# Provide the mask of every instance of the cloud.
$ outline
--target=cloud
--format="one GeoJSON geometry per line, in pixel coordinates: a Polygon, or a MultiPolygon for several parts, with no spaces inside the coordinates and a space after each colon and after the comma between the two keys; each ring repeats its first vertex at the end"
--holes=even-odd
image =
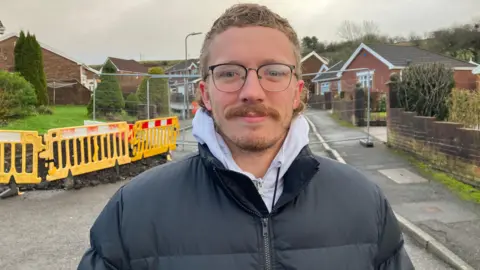
{"type": "MultiPolygon", "coordinates": [[[[217,17],[232,4],[246,1],[230,0],[176,0],[172,1],[160,0],[88,0],[76,1],[54,0],[1,0],[0,18],[9,32],[17,32],[21,29],[32,31],[43,42],[89,64],[100,64],[109,56],[139,59],[141,55],[144,60],[161,59],[181,59],[185,57],[184,38],[190,32],[206,32],[217,17]]],[[[479,0],[465,0],[453,2],[449,0],[362,0],[303,0],[299,1],[283,0],[258,0],[253,2],[264,4],[288,19],[297,31],[300,37],[307,35],[315,35],[321,40],[329,41],[338,40],[337,29],[344,20],[360,21],[369,20],[376,22],[383,33],[394,35],[408,35],[412,32],[419,34],[441,27],[446,27],[456,23],[470,22],[473,17],[480,17],[479,0]]],[[[188,39],[189,57],[197,57],[203,40],[203,36],[195,36],[188,39]]]]}

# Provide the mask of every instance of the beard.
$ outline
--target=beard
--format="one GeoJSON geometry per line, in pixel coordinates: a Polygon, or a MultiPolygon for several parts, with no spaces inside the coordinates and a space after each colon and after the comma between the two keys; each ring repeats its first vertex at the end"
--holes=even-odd
{"type": "Polygon", "coordinates": [[[285,136],[288,131],[288,128],[277,136],[272,137],[260,136],[262,137],[248,136],[243,136],[227,135],[217,123],[216,126],[216,130],[222,137],[226,142],[233,145],[238,149],[245,152],[258,153],[263,152],[277,145],[285,136]]]}

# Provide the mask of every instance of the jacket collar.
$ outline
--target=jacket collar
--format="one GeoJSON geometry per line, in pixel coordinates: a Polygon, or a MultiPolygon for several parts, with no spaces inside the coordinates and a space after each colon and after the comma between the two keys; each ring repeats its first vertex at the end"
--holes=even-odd
{"type": "Polygon", "coordinates": [[[260,217],[265,217],[275,213],[283,206],[287,204],[291,201],[306,187],[318,170],[319,162],[315,157],[308,146],[305,146],[296,157],[283,177],[284,181],[284,187],[283,192],[271,213],[270,214],[262,199],[251,180],[246,176],[237,172],[226,169],[224,165],[217,159],[213,155],[205,144],[199,144],[199,154],[202,159],[210,177],[220,185],[232,199],[238,203],[244,210],[260,217]]]}

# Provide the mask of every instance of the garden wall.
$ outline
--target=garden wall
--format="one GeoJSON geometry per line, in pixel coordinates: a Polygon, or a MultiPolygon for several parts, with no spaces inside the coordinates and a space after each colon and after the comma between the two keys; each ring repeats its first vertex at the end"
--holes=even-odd
{"type": "Polygon", "coordinates": [[[427,162],[437,169],[447,172],[455,176],[460,180],[477,187],[480,187],[480,130],[464,128],[464,125],[456,123],[436,121],[435,117],[429,117],[417,116],[415,112],[406,112],[401,108],[388,108],[388,145],[407,152],[427,162]]]}

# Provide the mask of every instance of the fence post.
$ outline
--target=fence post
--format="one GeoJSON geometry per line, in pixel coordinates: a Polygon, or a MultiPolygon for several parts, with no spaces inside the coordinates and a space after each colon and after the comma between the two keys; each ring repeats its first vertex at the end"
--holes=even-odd
{"type": "MultiPolygon", "coordinates": [[[[365,147],[372,147],[374,146],[373,142],[370,137],[370,100],[371,92],[370,94],[371,88],[371,84],[373,84],[373,77],[371,81],[370,82],[371,75],[369,70],[367,74],[367,109],[366,114],[367,112],[367,138],[362,140],[360,140],[360,144],[365,147]]],[[[361,111],[365,112],[365,110],[363,110],[361,111]]]]}
{"type": "Polygon", "coordinates": [[[149,87],[150,85],[149,81],[150,83],[150,78],[148,78],[147,81],[147,119],[150,119],[150,91],[149,87]]]}

